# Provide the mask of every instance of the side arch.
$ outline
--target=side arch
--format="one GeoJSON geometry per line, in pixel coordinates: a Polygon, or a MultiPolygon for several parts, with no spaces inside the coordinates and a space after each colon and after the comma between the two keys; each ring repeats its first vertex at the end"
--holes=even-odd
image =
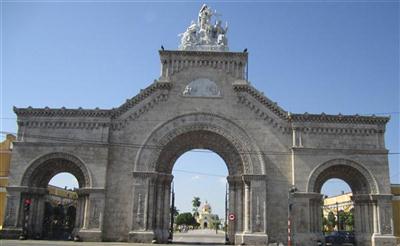
{"type": "Polygon", "coordinates": [[[32,161],[28,166],[25,171],[21,182],[21,186],[38,187],[45,188],[52,177],[59,173],[64,172],[68,172],[74,175],[77,179],[79,184],[79,188],[92,187],[92,178],[90,173],[88,169],[82,160],[75,156],[69,153],[59,152],[54,152],[47,154],[43,155],[32,161]]]}
{"type": "Polygon", "coordinates": [[[343,180],[348,183],[354,194],[375,194],[379,193],[379,188],[375,179],[369,170],[368,170],[362,165],[354,161],[346,159],[333,159],[321,164],[314,169],[311,173],[308,179],[307,192],[311,192],[320,193],[323,184],[328,180],[332,178],[338,178],[343,180]]]}
{"type": "Polygon", "coordinates": [[[262,154],[255,142],[249,137],[243,129],[228,119],[215,114],[205,113],[191,113],[176,117],[158,126],[143,143],[143,147],[139,150],[134,166],[134,171],[160,172],[169,172],[173,169],[169,165],[173,165],[176,158],[186,151],[196,148],[203,148],[213,150],[218,154],[226,161],[230,160],[234,162],[231,167],[227,163],[230,175],[239,174],[265,174],[265,165],[262,154]],[[219,139],[224,146],[233,151],[234,151],[235,158],[227,158],[223,146],[219,149],[215,146],[214,142],[210,142],[211,139],[215,140],[219,139]],[[160,158],[166,153],[173,153],[167,158],[169,162],[166,168],[160,168],[160,158]],[[205,139],[208,135],[210,139],[205,139]],[[177,142],[181,146],[176,146],[177,142]]]}

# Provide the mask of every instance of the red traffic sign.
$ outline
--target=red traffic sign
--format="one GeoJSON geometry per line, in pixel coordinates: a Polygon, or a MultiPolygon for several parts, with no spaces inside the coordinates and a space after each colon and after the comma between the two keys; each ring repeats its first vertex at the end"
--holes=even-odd
{"type": "Polygon", "coordinates": [[[234,221],[236,218],[235,214],[234,213],[230,213],[228,217],[228,218],[230,221],[234,221]]]}

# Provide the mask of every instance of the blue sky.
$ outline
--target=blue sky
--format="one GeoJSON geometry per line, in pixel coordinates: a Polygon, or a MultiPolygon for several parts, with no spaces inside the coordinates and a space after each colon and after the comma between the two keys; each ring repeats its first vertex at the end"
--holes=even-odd
{"type": "MultiPolygon", "coordinates": [[[[254,86],[285,109],[297,113],[368,114],[391,115],[391,120],[387,126],[386,145],[390,152],[399,153],[399,108],[399,1],[262,1],[242,2],[227,1],[221,2],[209,1],[208,4],[222,14],[222,20],[229,23],[228,39],[231,52],[249,49],[249,79],[254,86]]],[[[202,2],[196,1],[187,2],[87,1],[17,1],[1,1],[1,132],[16,132],[16,119],[11,107],[32,107],[107,108],[116,107],[158,78],[160,70],[158,50],[162,44],[166,49],[177,49],[179,39],[177,35],[185,31],[191,20],[195,20],[202,2]]],[[[185,170],[226,175],[226,167],[212,154],[200,154],[205,158],[215,159],[215,163],[203,170],[201,165],[190,165],[202,160],[196,154],[190,153],[181,157],[175,167],[185,170]]],[[[391,181],[400,184],[399,155],[393,154],[389,156],[391,181]]],[[[175,173],[177,180],[196,176],[175,173]]],[[[179,191],[181,197],[189,196],[189,188],[179,191]]],[[[334,182],[331,186],[339,190],[343,187],[334,182]]],[[[224,206],[222,199],[216,206],[224,206]]],[[[209,197],[210,202],[216,199],[209,197]]]]}

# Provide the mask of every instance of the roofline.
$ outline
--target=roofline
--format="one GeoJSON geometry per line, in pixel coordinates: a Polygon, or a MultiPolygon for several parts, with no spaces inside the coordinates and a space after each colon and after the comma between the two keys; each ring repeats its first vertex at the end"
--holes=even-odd
{"type": "Polygon", "coordinates": [[[357,114],[355,115],[341,115],[343,114],[334,115],[322,113],[320,114],[311,114],[305,113],[303,114],[289,114],[289,118],[291,122],[312,122],[335,123],[345,123],[368,124],[386,124],[390,120],[390,116],[377,116],[373,115],[369,116],[361,116],[357,114]]]}
{"type": "Polygon", "coordinates": [[[222,56],[239,56],[245,58],[249,57],[248,56],[248,52],[240,52],[220,51],[202,51],[182,50],[159,50],[159,52],[160,56],[165,55],[173,54],[186,55],[195,55],[193,56],[200,55],[207,55],[214,56],[219,54],[222,56]]]}

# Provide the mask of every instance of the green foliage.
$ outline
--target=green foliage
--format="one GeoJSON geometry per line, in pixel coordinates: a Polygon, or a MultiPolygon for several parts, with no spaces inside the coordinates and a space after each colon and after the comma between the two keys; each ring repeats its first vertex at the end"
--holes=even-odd
{"type": "Polygon", "coordinates": [[[336,217],[335,215],[332,211],[328,213],[327,224],[330,227],[334,227],[336,224],[336,217]]]}
{"type": "Polygon", "coordinates": [[[194,197],[192,201],[193,211],[193,215],[194,217],[198,217],[199,213],[198,215],[198,208],[200,207],[201,203],[200,198],[198,197],[194,197]]]}
{"type": "Polygon", "coordinates": [[[220,219],[219,221],[219,216],[217,215],[215,215],[213,219],[214,219],[214,221],[211,226],[213,230],[214,229],[219,229],[219,228],[221,224],[220,219]]]}
{"type": "Polygon", "coordinates": [[[194,218],[192,214],[188,212],[186,213],[182,213],[177,216],[176,220],[176,224],[179,225],[191,225],[195,226],[197,223],[194,218]]]}

